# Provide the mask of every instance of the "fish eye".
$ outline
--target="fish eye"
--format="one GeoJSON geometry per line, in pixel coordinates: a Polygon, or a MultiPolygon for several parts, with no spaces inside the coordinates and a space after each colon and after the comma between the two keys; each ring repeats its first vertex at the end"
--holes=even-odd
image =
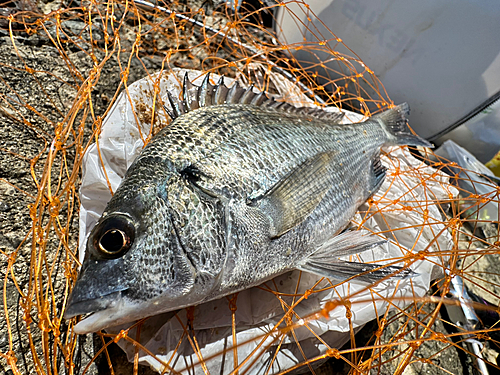
{"type": "Polygon", "coordinates": [[[121,251],[127,244],[127,238],[126,234],[122,231],[117,229],[112,229],[105,232],[99,240],[99,248],[102,252],[110,254],[115,254],[121,251]]]}
{"type": "Polygon", "coordinates": [[[93,236],[94,248],[97,252],[99,256],[106,258],[116,258],[126,253],[130,248],[133,242],[135,234],[135,230],[133,224],[129,218],[123,215],[114,215],[104,219],[96,228],[93,236]]]}

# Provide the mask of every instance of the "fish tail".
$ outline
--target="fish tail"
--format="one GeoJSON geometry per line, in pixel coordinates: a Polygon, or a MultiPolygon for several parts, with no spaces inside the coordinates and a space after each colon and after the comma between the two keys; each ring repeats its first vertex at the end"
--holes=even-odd
{"type": "Polygon", "coordinates": [[[409,115],[410,110],[407,103],[403,103],[391,109],[376,115],[371,118],[373,120],[380,120],[389,135],[389,140],[387,143],[391,145],[399,145],[420,146],[433,148],[432,144],[426,140],[418,136],[411,133],[407,123],[407,115],[409,115]]]}

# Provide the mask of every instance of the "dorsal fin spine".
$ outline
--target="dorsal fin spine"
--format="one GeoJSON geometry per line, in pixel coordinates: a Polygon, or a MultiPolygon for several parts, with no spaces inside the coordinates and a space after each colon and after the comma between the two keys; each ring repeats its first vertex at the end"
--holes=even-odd
{"type": "Polygon", "coordinates": [[[204,79],[202,83],[199,87],[197,93],[199,106],[202,107],[213,104],[210,101],[211,94],[213,90],[213,87],[211,87],[210,82],[210,73],[207,73],[204,78],[204,79]]]}
{"type": "Polygon", "coordinates": [[[233,84],[229,90],[227,95],[226,102],[231,104],[235,104],[238,102],[240,91],[240,89],[239,85],[235,83],[236,84],[233,84]]]}
{"type": "Polygon", "coordinates": [[[259,106],[260,105],[267,99],[264,93],[262,92],[261,92],[255,96],[251,101],[250,104],[253,105],[259,106]]]}
{"type": "Polygon", "coordinates": [[[183,83],[183,88],[182,90],[183,94],[184,108],[186,112],[199,108],[198,97],[198,88],[192,84],[188,77],[188,73],[186,72],[183,83]],[[193,89],[196,88],[196,90],[193,89]]]}
{"type": "MultiPolygon", "coordinates": [[[[167,96],[171,106],[172,110],[172,114],[169,113],[169,114],[172,118],[173,119],[178,117],[181,113],[180,114],[180,109],[178,105],[178,101],[176,100],[175,99],[170,92],[171,91],[167,91],[167,96]]],[[[167,111],[168,113],[168,108],[167,111]]]]}
{"type": "Polygon", "coordinates": [[[252,99],[255,95],[253,91],[254,86],[253,84],[245,90],[241,98],[240,99],[240,103],[243,104],[250,104],[250,103],[252,99]]]}
{"type": "Polygon", "coordinates": [[[224,104],[226,103],[226,99],[228,90],[224,83],[224,80],[222,76],[221,78],[217,84],[215,89],[214,102],[215,105],[224,104]]]}
{"type": "Polygon", "coordinates": [[[210,84],[210,77],[209,73],[206,74],[200,86],[194,85],[189,79],[188,72],[184,75],[181,95],[181,99],[177,98],[167,91],[167,96],[171,108],[164,107],[167,113],[173,120],[180,116],[198,108],[226,104],[245,104],[263,107],[282,111],[287,113],[308,115],[331,122],[340,123],[343,115],[340,113],[334,113],[325,111],[320,108],[296,107],[291,104],[284,101],[277,101],[272,97],[268,97],[265,92],[254,92],[254,85],[244,89],[236,80],[229,89],[225,84],[222,75],[216,85],[210,84]]]}

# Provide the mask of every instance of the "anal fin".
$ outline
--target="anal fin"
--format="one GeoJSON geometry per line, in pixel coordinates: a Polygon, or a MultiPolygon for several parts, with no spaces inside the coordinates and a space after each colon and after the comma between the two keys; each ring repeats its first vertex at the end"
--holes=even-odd
{"type": "Polygon", "coordinates": [[[338,257],[354,255],[374,248],[387,242],[387,239],[381,238],[365,230],[355,231],[357,230],[348,230],[331,238],[322,244],[309,258],[314,260],[323,259],[330,257],[338,258],[338,257]]]}
{"type": "Polygon", "coordinates": [[[416,275],[409,269],[393,266],[387,266],[376,264],[351,262],[339,260],[338,257],[352,255],[366,251],[387,242],[387,240],[381,238],[366,231],[347,231],[330,239],[320,246],[316,251],[303,261],[297,268],[304,271],[313,273],[323,277],[339,280],[345,280],[355,276],[357,280],[372,283],[387,277],[402,279],[416,275]]]}
{"type": "Polygon", "coordinates": [[[370,283],[373,283],[385,278],[391,278],[404,279],[416,275],[412,270],[394,266],[387,266],[376,264],[361,263],[344,261],[337,261],[339,262],[331,263],[309,262],[299,267],[300,270],[312,273],[324,277],[341,281],[354,277],[357,280],[370,283]]]}

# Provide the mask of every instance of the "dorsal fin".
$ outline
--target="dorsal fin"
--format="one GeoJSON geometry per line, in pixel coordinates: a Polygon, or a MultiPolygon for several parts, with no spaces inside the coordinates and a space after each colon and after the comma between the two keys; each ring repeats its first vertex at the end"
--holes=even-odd
{"type": "Polygon", "coordinates": [[[284,101],[278,101],[273,97],[268,97],[265,92],[254,92],[254,86],[252,85],[245,89],[236,80],[230,88],[225,86],[223,76],[214,86],[210,82],[210,73],[206,74],[201,85],[197,86],[190,81],[187,72],[184,77],[180,99],[167,91],[167,96],[170,106],[164,106],[167,113],[173,120],[182,115],[198,108],[224,104],[245,104],[274,109],[278,111],[289,113],[307,115],[337,123],[341,122],[344,114],[337,112],[329,112],[320,108],[302,107],[296,107],[284,101]]]}

